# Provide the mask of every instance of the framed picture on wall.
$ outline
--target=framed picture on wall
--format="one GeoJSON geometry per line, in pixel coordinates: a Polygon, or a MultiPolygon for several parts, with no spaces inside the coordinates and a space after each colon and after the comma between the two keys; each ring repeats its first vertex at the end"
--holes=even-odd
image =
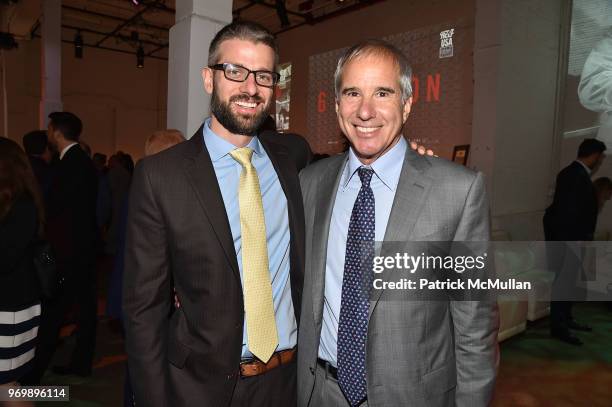
{"type": "Polygon", "coordinates": [[[465,166],[467,163],[470,146],[469,144],[467,145],[459,145],[455,146],[453,151],[452,160],[454,162],[465,166]]]}

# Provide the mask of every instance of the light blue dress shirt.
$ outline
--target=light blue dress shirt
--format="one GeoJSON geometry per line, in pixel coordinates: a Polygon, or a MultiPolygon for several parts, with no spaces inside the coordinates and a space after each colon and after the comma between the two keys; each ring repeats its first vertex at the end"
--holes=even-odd
{"type": "MultiPolygon", "coordinates": [[[[351,148],[349,152],[349,159],[343,170],[333,208],[330,225],[326,258],[324,302],[323,308],[321,338],[318,352],[319,358],[327,361],[335,367],[337,366],[337,337],[341,303],[342,282],[343,278],[347,237],[351,214],[356,199],[362,183],[356,173],[358,169],[363,166],[351,148]]],[[[375,202],[375,241],[379,242],[383,240],[400,176],[407,147],[407,143],[402,136],[398,143],[369,166],[375,172],[370,184],[373,191],[375,202]]]]}
{"type": "MultiPolygon", "coordinates": [[[[287,200],[273,165],[265,150],[256,136],[246,145],[254,151],[251,161],[258,174],[264,209],[268,255],[276,322],[279,339],[277,351],[294,348],[297,340],[297,327],[291,293],[290,276],[290,235],[287,200]]],[[[210,128],[210,119],[207,119],[204,126],[203,136],[205,144],[210,156],[222,196],[229,222],[241,278],[243,283],[243,273],[241,243],[241,231],[238,190],[242,166],[228,154],[237,147],[214,133],[210,128]]],[[[245,319],[243,331],[242,359],[253,357],[248,348],[248,342],[245,319]]],[[[228,268],[228,278],[232,278],[230,269],[228,268]]]]}

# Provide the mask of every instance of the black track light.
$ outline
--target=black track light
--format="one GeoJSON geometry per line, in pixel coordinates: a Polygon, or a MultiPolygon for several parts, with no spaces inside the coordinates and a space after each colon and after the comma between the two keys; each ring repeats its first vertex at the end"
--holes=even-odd
{"type": "Polygon", "coordinates": [[[288,16],[287,10],[285,4],[285,0],[276,0],[275,5],[277,14],[281,24],[281,27],[286,27],[290,25],[290,22],[288,16]]]}
{"type": "Polygon", "coordinates": [[[144,66],[144,62],[145,56],[143,48],[141,44],[138,48],[136,56],[137,56],[137,67],[139,68],[143,68],[144,66]]]}
{"type": "Polygon", "coordinates": [[[79,59],[82,59],[83,55],[83,39],[79,30],[77,32],[74,39],[75,53],[75,57],[79,59]]]}

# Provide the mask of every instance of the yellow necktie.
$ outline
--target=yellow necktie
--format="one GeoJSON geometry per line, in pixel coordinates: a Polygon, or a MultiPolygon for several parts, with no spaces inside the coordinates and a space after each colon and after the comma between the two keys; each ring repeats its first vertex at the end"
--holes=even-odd
{"type": "Polygon", "coordinates": [[[251,353],[263,362],[268,361],[278,345],[278,337],[275,319],[267,250],[265,221],[262,200],[257,172],[250,161],[254,150],[245,147],[234,150],[229,154],[243,167],[240,178],[239,189],[239,201],[241,232],[243,279],[243,291],[247,328],[248,346],[251,353]]]}

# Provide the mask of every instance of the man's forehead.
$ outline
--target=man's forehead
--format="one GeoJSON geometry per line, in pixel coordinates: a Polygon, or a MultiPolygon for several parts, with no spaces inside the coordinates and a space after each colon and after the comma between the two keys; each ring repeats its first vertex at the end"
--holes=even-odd
{"type": "Polygon", "coordinates": [[[346,88],[361,87],[365,86],[369,87],[399,89],[400,87],[400,79],[399,66],[392,58],[381,56],[371,56],[360,56],[352,60],[346,65],[342,75],[342,89],[346,88]]]}
{"type": "Polygon", "coordinates": [[[242,65],[248,68],[254,69],[258,69],[262,68],[269,69],[273,67],[275,58],[275,52],[273,48],[261,42],[255,42],[250,40],[235,38],[223,40],[219,46],[219,63],[232,63],[242,65]],[[246,64],[255,64],[259,66],[251,67],[247,66],[246,64]],[[262,66],[271,64],[273,66],[262,66]]]}

